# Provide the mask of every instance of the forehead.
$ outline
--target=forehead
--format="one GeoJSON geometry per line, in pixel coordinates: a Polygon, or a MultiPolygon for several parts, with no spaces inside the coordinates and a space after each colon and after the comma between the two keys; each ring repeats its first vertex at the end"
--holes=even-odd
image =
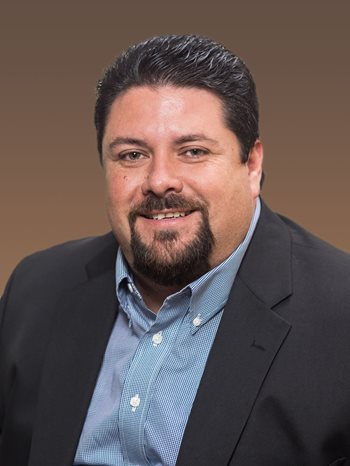
{"type": "Polygon", "coordinates": [[[224,116],[223,105],[219,97],[214,93],[204,89],[166,85],[154,87],[148,86],[133,87],[117,97],[112,104],[107,121],[105,134],[116,131],[143,131],[172,132],[204,131],[208,132],[227,128],[224,116]]]}

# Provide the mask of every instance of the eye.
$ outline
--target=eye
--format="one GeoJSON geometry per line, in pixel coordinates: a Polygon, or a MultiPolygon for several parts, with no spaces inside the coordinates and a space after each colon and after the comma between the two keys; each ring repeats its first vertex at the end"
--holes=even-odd
{"type": "Polygon", "coordinates": [[[145,156],[141,152],[135,151],[128,151],[130,152],[125,152],[120,154],[119,157],[120,160],[131,161],[136,161],[145,156]]]}
{"type": "Polygon", "coordinates": [[[117,156],[117,160],[118,160],[122,163],[128,165],[134,165],[135,163],[143,161],[148,156],[145,154],[137,150],[128,150],[130,151],[120,152],[117,156]]]}
{"type": "Polygon", "coordinates": [[[190,158],[199,158],[203,156],[204,155],[208,155],[209,151],[205,149],[201,148],[190,148],[183,151],[183,155],[184,155],[190,158]]]}

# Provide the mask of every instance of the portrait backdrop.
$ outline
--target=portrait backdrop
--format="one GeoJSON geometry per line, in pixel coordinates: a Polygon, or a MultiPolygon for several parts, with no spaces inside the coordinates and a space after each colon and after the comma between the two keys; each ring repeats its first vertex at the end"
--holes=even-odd
{"type": "Polygon", "coordinates": [[[261,138],[264,144],[266,179],[262,195],[272,209],[290,217],[324,239],[350,252],[349,185],[350,160],[348,139],[350,115],[349,79],[350,71],[349,51],[350,37],[349,26],[350,4],[347,0],[294,2],[275,0],[238,2],[218,1],[207,3],[190,1],[100,1],[88,2],[79,0],[71,2],[16,2],[3,4],[0,22],[0,49],[1,53],[0,82],[1,95],[0,182],[1,215],[0,294],[12,269],[23,256],[57,243],[76,238],[104,233],[109,228],[105,214],[103,173],[98,161],[93,123],[94,87],[103,70],[120,52],[131,44],[158,34],[181,33],[196,33],[208,36],[222,43],[242,57],[252,72],[257,85],[261,111],[261,138]]]}

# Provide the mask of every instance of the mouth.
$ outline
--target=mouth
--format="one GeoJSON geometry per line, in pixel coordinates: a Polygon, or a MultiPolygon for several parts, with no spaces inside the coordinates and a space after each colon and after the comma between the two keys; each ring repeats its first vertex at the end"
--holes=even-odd
{"type": "Polygon", "coordinates": [[[147,214],[143,214],[142,217],[153,220],[174,219],[182,217],[185,217],[191,214],[194,211],[174,211],[172,212],[160,212],[147,214]]]}

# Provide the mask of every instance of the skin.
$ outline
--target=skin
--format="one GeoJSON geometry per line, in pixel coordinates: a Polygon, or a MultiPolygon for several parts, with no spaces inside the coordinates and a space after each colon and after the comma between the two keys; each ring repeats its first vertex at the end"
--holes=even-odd
{"type": "MultiPolygon", "coordinates": [[[[249,227],[259,193],[262,170],[263,152],[261,141],[257,140],[250,152],[248,162],[241,163],[240,146],[236,136],[226,125],[220,99],[209,91],[197,88],[182,88],[171,86],[150,87],[142,86],[130,89],[116,98],[112,105],[106,126],[103,141],[103,160],[106,182],[108,216],[114,233],[129,264],[133,270],[133,255],[130,245],[130,228],[128,217],[131,209],[139,204],[151,193],[160,198],[173,194],[182,195],[187,199],[205,204],[208,210],[210,228],[214,236],[215,243],[209,258],[210,269],[215,267],[230,255],[244,238],[249,227]]],[[[176,230],[179,234],[172,246],[172,251],[184,249],[197,232],[203,214],[195,209],[184,217],[157,220],[138,215],[134,226],[144,242],[156,249],[162,260],[169,260],[169,254],[161,241],[155,241],[155,232],[176,230]]],[[[180,289],[175,286],[160,286],[134,270],[136,285],[150,309],[157,312],[167,296],[180,289]]],[[[173,212],[180,209],[167,209],[161,212],[155,210],[152,214],[173,212]]]]}

